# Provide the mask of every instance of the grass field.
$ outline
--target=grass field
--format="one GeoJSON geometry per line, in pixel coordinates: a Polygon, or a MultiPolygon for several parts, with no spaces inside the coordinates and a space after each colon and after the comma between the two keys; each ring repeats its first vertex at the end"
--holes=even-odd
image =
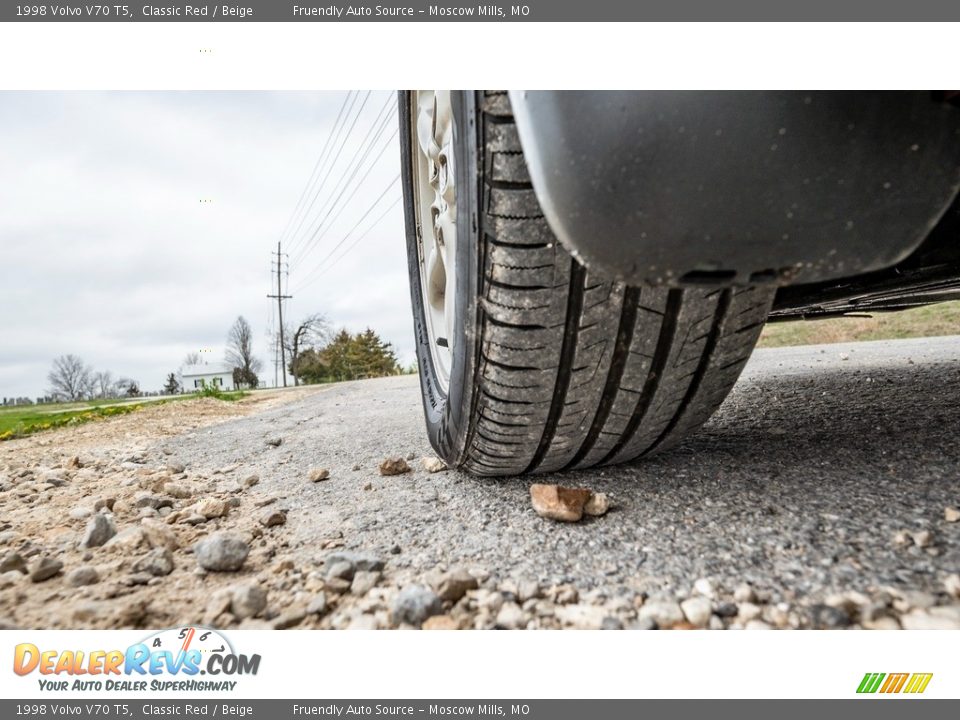
{"type": "Polygon", "coordinates": [[[953,335],[960,334],[960,301],[952,301],[898,312],[876,313],[872,317],[838,318],[770,323],[763,329],[758,347],[778,347],[800,345],[953,335]]]}
{"type": "Polygon", "coordinates": [[[134,412],[149,404],[159,404],[200,397],[212,397],[226,401],[233,401],[245,396],[245,392],[216,392],[204,392],[163,398],[156,400],[148,398],[89,401],[22,406],[0,407],[0,441],[21,437],[45,430],[77,424],[134,412]]]}

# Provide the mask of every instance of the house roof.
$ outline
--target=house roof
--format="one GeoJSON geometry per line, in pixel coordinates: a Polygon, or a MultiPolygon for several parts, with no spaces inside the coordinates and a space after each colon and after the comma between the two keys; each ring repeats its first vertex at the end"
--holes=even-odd
{"type": "Polygon", "coordinates": [[[232,375],[233,369],[228,363],[220,362],[202,363],[182,366],[181,373],[182,377],[195,377],[213,375],[232,375]]]}

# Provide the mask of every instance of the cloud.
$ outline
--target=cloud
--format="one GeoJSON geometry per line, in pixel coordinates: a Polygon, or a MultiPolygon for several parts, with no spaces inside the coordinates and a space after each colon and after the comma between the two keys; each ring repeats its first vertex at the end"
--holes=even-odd
{"type": "MultiPolygon", "coordinates": [[[[265,296],[276,289],[270,274],[271,256],[338,115],[345,93],[222,92],[53,92],[19,93],[0,93],[0,323],[0,396],[38,396],[46,387],[46,375],[53,357],[66,353],[78,354],[94,367],[137,379],[144,389],[157,390],[186,353],[204,347],[222,350],[229,325],[242,313],[254,328],[257,352],[273,377],[268,327],[275,308],[265,296]]],[[[389,121],[377,147],[385,151],[352,201],[330,214],[314,247],[308,241],[312,218],[287,240],[295,261],[289,267],[291,288],[306,283],[284,310],[290,320],[323,311],[335,325],[358,330],[370,325],[395,346],[405,363],[413,359],[402,215],[399,204],[347,255],[342,252],[400,193],[397,185],[321,269],[337,262],[320,276],[308,274],[351,229],[400,170],[394,120],[389,121]]],[[[312,212],[316,216],[353,169],[362,138],[392,94],[381,90],[370,95],[312,212]]],[[[356,109],[367,94],[357,94],[356,109]]]]}

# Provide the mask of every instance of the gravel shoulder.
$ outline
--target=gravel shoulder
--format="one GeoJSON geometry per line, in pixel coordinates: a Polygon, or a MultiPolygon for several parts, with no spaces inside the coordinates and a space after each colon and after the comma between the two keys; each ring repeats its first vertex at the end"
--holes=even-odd
{"type": "Polygon", "coordinates": [[[531,478],[483,479],[451,471],[429,472],[421,459],[433,456],[425,438],[416,377],[405,376],[253,396],[253,402],[189,401],[0,444],[0,618],[6,627],[159,627],[191,622],[223,627],[380,628],[405,626],[447,628],[769,628],[960,628],[960,521],[951,511],[960,505],[960,337],[761,350],[754,354],[734,392],[705,428],[673,450],[637,464],[531,478]],[[570,524],[541,518],[529,506],[532,482],[590,488],[612,499],[609,513],[570,524]],[[412,472],[383,476],[377,468],[389,456],[407,459],[412,472]]]}

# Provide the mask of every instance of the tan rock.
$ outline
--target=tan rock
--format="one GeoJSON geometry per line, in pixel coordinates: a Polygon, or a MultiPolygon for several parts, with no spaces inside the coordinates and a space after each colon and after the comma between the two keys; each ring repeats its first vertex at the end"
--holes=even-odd
{"type": "Polygon", "coordinates": [[[534,484],[530,487],[531,501],[534,509],[540,516],[559,521],[568,522],[577,522],[582,518],[584,507],[592,494],[589,490],[581,488],[568,488],[556,485],[534,484]]]}
{"type": "Polygon", "coordinates": [[[327,480],[330,476],[329,470],[325,468],[315,468],[310,471],[308,477],[310,481],[315,483],[327,480]]]}
{"type": "Polygon", "coordinates": [[[949,506],[944,509],[944,518],[946,522],[952,523],[960,521],[960,510],[955,507],[949,506]]]}
{"type": "Polygon", "coordinates": [[[215,498],[204,498],[193,505],[192,510],[196,513],[208,519],[223,517],[229,512],[229,507],[226,501],[215,498]]]}
{"type": "Polygon", "coordinates": [[[583,510],[584,514],[592,516],[602,516],[609,510],[610,504],[608,496],[604,493],[592,493],[587,501],[584,505],[583,510]]]}
{"type": "Polygon", "coordinates": [[[457,620],[448,615],[437,615],[427,618],[420,627],[424,630],[459,630],[460,626],[457,620]]]}
{"type": "Polygon", "coordinates": [[[422,457],[422,463],[425,470],[430,473],[435,473],[444,471],[448,469],[446,464],[443,461],[436,457],[422,457]]]}
{"type": "Polygon", "coordinates": [[[411,469],[406,460],[398,456],[396,457],[389,457],[383,460],[379,466],[379,471],[382,476],[391,476],[403,474],[411,472],[411,469]]]}
{"type": "Polygon", "coordinates": [[[165,523],[156,520],[148,519],[141,520],[141,528],[147,544],[152,548],[165,548],[171,551],[178,550],[179,544],[175,532],[165,523]]]}

